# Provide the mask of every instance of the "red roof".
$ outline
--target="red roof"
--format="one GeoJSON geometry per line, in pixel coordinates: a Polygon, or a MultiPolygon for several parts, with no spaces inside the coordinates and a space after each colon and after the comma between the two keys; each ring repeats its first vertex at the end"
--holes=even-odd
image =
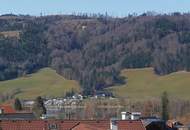
{"type": "Polygon", "coordinates": [[[110,121],[108,120],[85,120],[87,121],[84,120],[79,122],[82,123],[93,126],[105,129],[107,130],[110,129],[110,121]]]}
{"type": "MultiPolygon", "coordinates": [[[[92,120],[94,121],[85,120],[79,121],[81,120],[76,121],[78,120],[33,120],[27,121],[22,120],[14,121],[7,120],[4,120],[0,121],[0,127],[4,130],[49,130],[49,127],[56,127],[60,130],[72,130],[70,129],[74,128],[80,124],[85,124],[86,126],[90,126],[92,128],[98,127],[100,128],[96,130],[108,130],[109,128],[109,120],[107,121],[102,120],[98,121],[92,120]]],[[[78,127],[84,127],[84,125],[80,126],[78,127]]]]}
{"type": "Polygon", "coordinates": [[[122,121],[118,121],[118,130],[145,130],[145,127],[144,127],[142,122],[139,120],[131,120],[133,121],[129,120],[120,120],[122,121]]]}
{"type": "MultiPolygon", "coordinates": [[[[27,120],[29,121],[23,120],[12,121],[8,120],[4,120],[0,121],[0,128],[2,128],[4,130],[49,130],[50,128],[50,127],[55,129],[56,128],[59,130],[109,130],[110,128],[110,121],[108,120],[27,120]]],[[[117,121],[118,126],[118,130],[145,130],[145,128],[140,120],[139,121],[135,121],[123,120],[121,121],[117,121]]]]}
{"type": "Polygon", "coordinates": [[[102,128],[95,126],[90,125],[82,123],[80,123],[80,124],[73,128],[72,130],[107,130],[109,129],[102,128]]]}
{"type": "Polygon", "coordinates": [[[44,123],[40,122],[42,121],[31,121],[33,122],[27,121],[10,121],[6,120],[8,121],[1,121],[0,124],[0,128],[2,128],[2,130],[46,130],[44,129],[45,127],[44,123]]]}
{"type": "Polygon", "coordinates": [[[1,104],[0,109],[3,109],[3,112],[7,114],[12,113],[16,113],[16,111],[9,105],[2,105],[1,104]]]}

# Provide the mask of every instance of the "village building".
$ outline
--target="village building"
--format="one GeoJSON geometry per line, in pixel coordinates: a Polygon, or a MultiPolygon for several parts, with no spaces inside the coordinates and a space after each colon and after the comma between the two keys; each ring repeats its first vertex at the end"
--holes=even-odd
{"type": "Polygon", "coordinates": [[[14,109],[9,105],[0,105],[0,114],[7,113],[5,114],[16,113],[16,110],[14,109]]]}
{"type": "Polygon", "coordinates": [[[8,105],[1,105],[0,108],[0,120],[35,120],[36,118],[34,114],[29,112],[22,111],[18,112],[14,109],[13,108],[12,106],[8,105]]]}
{"type": "Polygon", "coordinates": [[[93,120],[85,120],[81,121],[73,120],[30,120],[26,121],[22,120],[13,121],[7,120],[4,120],[0,121],[0,129],[3,130],[80,130],[78,129],[83,130],[109,130],[109,120],[97,120],[99,121],[93,120]],[[80,129],[83,128],[85,129],[80,129]]]}

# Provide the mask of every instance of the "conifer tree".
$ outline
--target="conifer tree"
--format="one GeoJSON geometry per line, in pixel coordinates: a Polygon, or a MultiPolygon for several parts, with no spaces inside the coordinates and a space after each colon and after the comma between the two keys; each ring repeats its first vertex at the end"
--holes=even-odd
{"type": "Polygon", "coordinates": [[[169,119],[169,101],[167,92],[163,92],[162,97],[162,118],[165,122],[166,121],[169,119]]]}

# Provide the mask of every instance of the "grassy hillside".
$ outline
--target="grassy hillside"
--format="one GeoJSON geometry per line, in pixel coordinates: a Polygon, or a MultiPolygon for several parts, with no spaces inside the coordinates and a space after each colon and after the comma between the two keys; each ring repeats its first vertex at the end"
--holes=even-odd
{"type": "Polygon", "coordinates": [[[0,82],[0,93],[4,93],[9,92],[18,89],[22,90],[20,91],[22,92],[15,96],[22,98],[34,98],[40,95],[41,96],[62,96],[66,93],[65,92],[69,91],[73,88],[74,90],[79,91],[80,88],[78,83],[75,81],[65,79],[61,76],[59,75],[53,70],[49,68],[45,68],[36,73],[20,78],[13,80],[11,80],[0,82]]]}
{"type": "Polygon", "coordinates": [[[114,94],[120,97],[126,97],[138,99],[144,99],[152,97],[159,97],[162,93],[163,91],[167,91],[171,97],[172,96],[173,96],[181,98],[190,99],[190,73],[182,71],[163,76],[161,76],[155,75],[152,68],[147,68],[143,69],[133,69],[123,70],[121,73],[122,76],[126,77],[126,80],[127,84],[119,86],[115,86],[110,89],[114,92],[114,94]]]}

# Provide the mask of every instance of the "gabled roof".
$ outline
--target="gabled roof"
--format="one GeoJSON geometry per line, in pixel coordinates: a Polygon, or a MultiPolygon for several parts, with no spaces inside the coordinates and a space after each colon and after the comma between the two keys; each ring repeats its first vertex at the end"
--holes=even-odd
{"type": "Polygon", "coordinates": [[[163,122],[161,123],[165,122],[159,118],[155,117],[142,117],[141,120],[144,126],[146,127],[152,123],[158,123],[159,121],[159,123],[163,122]]]}
{"type": "Polygon", "coordinates": [[[106,130],[110,129],[110,121],[108,120],[63,120],[62,122],[61,120],[61,125],[62,129],[60,130],[64,129],[62,130],[67,130],[71,128],[73,128],[78,125],[81,124],[85,124],[91,126],[93,126],[105,129],[106,130]]]}
{"type": "Polygon", "coordinates": [[[16,109],[15,111],[10,105],[0,105],[0,109],[2,109],[4,113],[16,113],[16,109]]]}
{"type": "Polygon", "coordinates": [[[80,124],[73,128],[71,129],[74,130],[106,130],[108,129],[97,127],[98,126],[87,125],[89,124],[80,123],[80,124]]]}
{"type": "MultiPolygon", "coordinates": [[[[93,128],[89,130],[109,130],[109,120],[98,120],[100,121],[92,120],[3,120],[1,121],[0,122],[0,127],[4,130],[49,130],[49,127],[53,126],[53,125],[57,127],[58,129],[59,130],[74,130],[73,128],[77,128],[75,130],[81,128],[93,128]],[[81,124],[83,125],[78,125],[81,124]]],[[[84,129],[79,129],[82,130],[84,129]]]]}
{"type": "Polygon", "coordinates": [[[3,120],[4,121],[0,121],[0,128],[2,128],[2,130],[46,130],[46,127],[44,123],[41,122],[43,121],[37,121],[39,120],[33,121],[19,120],[19,121],[3,120]]]}
{"type": "Polygon", "coordinates": [[[142,122],[139,120],[121,120],[117,122],[118,124],[118,130],[145,130],[145,127],[144,127],[142,122]]]}

